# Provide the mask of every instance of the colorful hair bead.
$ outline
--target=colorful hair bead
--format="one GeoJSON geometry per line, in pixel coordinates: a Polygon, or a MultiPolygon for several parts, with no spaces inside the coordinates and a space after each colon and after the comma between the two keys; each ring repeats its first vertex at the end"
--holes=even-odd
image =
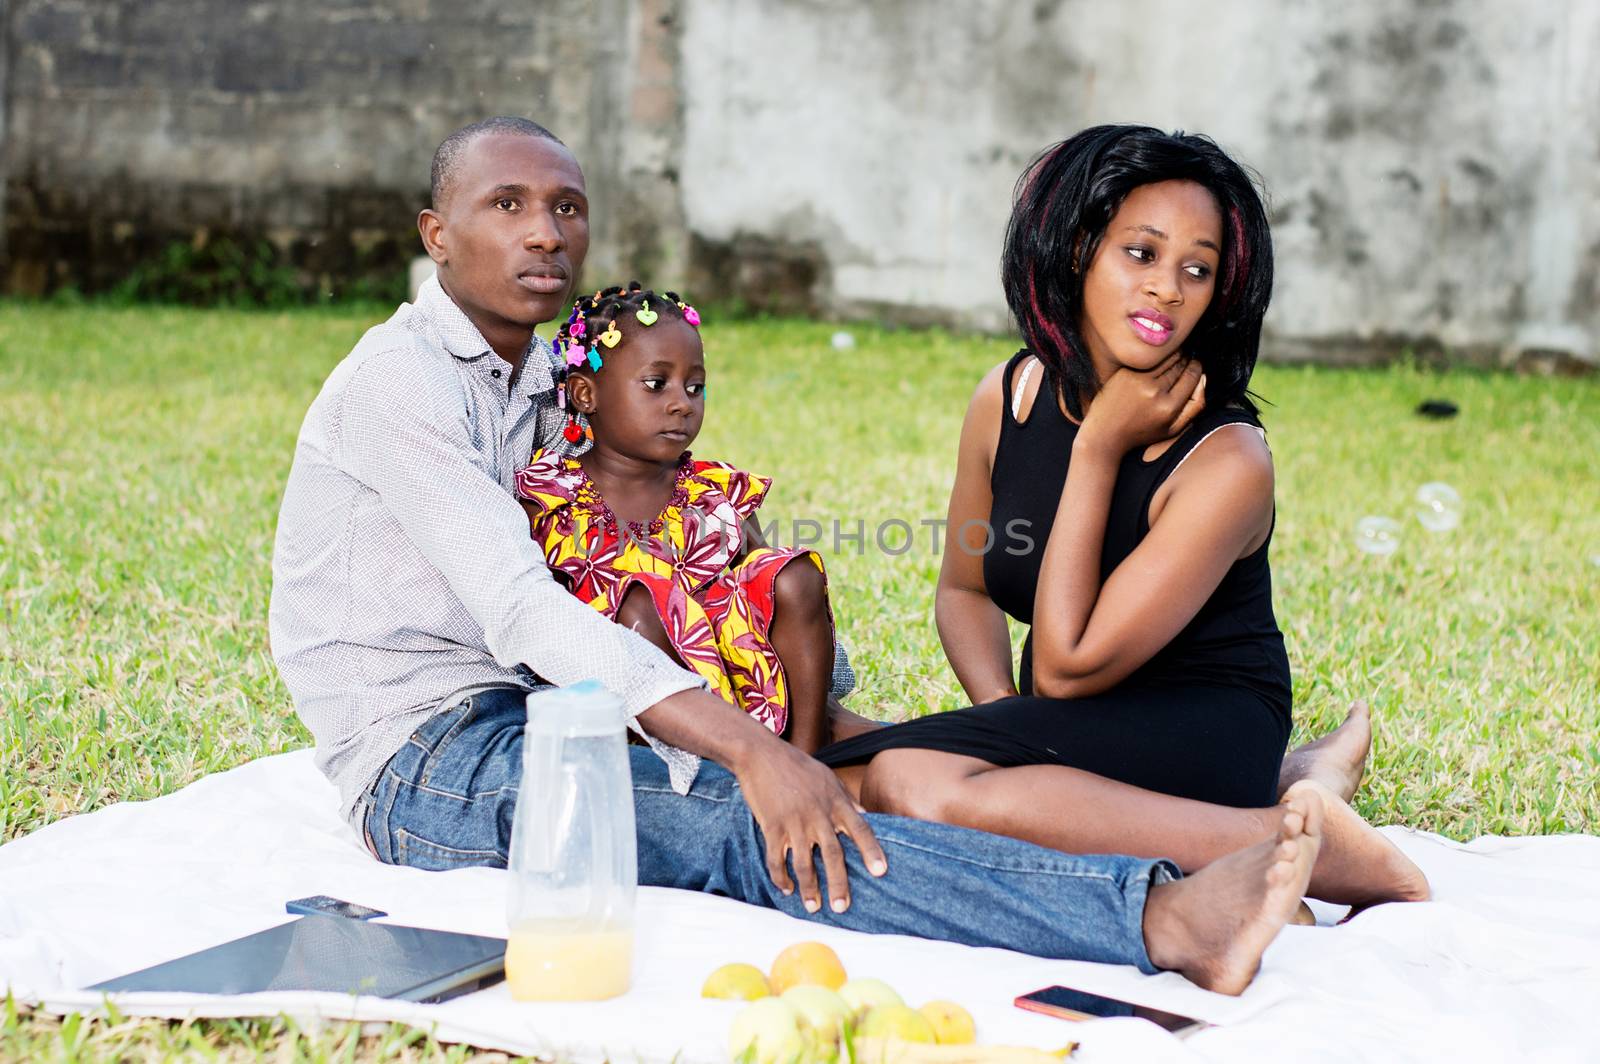
{"type": "Polygon", "coordinates": [[[647,327],[654,324],[658,318],[658,313],[650,309],[647,299],[638,311],[636,311],[635,317],[641,324],[647,327]]]}
{"type": "Polygon", "coordinates": [[[621,341],[622,335],[614,319],[609,324],[608,329],[600,335],[599,340],[609,348],[615,348],[621,341]]]}

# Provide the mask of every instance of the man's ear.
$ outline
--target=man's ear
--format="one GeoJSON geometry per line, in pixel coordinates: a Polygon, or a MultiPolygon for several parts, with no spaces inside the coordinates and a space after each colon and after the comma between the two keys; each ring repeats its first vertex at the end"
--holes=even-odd
{"type": "Polygon", "coordinates": [[[418,229],[426,252],[437,265],[444,265],[447,261],[447,255],[444,244],[444,218],[430,207],[420,212],[417,221],[418,229]]]}
{"type": "Polygon", "coordinates": [[[591,378],[579,373],[572,373],[567,382],[569,402],[575,410],[586,415],[594,413],[597,407],[596,388],[591,378]]]}

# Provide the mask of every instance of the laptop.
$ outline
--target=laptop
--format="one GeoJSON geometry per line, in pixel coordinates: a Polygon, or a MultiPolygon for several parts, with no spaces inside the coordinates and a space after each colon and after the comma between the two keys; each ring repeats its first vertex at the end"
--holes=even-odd
{"type": "Polygon", "coordinates": [[[436,1002],[491,985],[503,976],[506,941],[502,939],[321,915],[309,915],[232,941],[87,987],[89,991],[119,992],[152,991],[229,995],[273,991],[318,991],[365,995],[417,1002],[436,1002]]]}

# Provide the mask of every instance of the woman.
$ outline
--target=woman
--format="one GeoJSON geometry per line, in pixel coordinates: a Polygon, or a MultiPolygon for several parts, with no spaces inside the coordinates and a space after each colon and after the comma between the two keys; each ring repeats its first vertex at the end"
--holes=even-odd
{"type": "Polygon", "coordinates": [[[1283,756],[1290,729],[1290,678],[1283,640],[1272,612],[1267,554],[1274,517],[1272,459],[1247,390],[1272,283],[1272,252],[1265,212],[1249,176],[1209,139],[1125,125],[1091,128],[1043,153],[1022,176],[1006,244],[1002,282],[1028,348],[988,374],[978,388],[963,426],[936,611],[943,646],[974,707],[871,732],[825,749],[818,756],[838,769],[866,808],[996,831],[1073,852],[1115,851],[1167,856],[1189,871],[1271,833],[1284,814],[1278,800],[1294,787],[1318,789],[1329,812],[1311,895],[1353,905],[1428,897],[1422,872],[1348,807],[1369,741],[1364,709],[1321,744],[1283,756]],[[1014,687],[1005,614],[1031,625],[1014,687]]]}

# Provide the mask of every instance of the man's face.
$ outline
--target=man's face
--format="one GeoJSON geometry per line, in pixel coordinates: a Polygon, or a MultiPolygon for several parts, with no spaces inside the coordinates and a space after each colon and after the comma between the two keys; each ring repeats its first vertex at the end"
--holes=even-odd
{"type": "Polygon", "coordinates": [[[518,347],[536,325],[559,316],[568,303],[588,249],[588,205],[582,171],[571,153],[555,140],[510,134],[488,134],[475,139],[463,153],[442,210],[424,211],[419,221],[425,245],[437,264],[441,285],[498,351],[506,341],[518,347]]]}

